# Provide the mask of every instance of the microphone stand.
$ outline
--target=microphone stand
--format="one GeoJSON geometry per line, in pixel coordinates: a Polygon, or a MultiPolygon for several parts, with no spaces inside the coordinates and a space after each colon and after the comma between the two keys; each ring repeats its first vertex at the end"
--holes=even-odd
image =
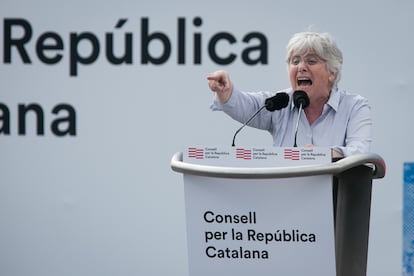
{"type": "Polygon", "coordinates": [[[279,92],[281,93],[278,93],[274,96],[266,99],[264,105],[257,110],[240,128],[236,131],[233,137],[232,146],[233,148],[235,145],[235,139],[237,134],[254,118],[255,118],[258,113],[265,107],[268,111],[273,112],[276,110],[280,110],[284,108],[288,105],[289,100],[289,96],[288,94],[284,92],[279,92]]]}
{"type": "Polygon", "coordinates": [[[264,105],[259,109],[244,123],[235,133],[233,137],[232,146],[233,148],[235,145],[235,139],[237,134],[252,120],[262,109],[266,107],[266,105],[264,105]]]}
{"type": "Polygon", "coordinates": [[[297,138],[299,123],[301,115],[303,108],[305,108],[310,105],[308,104],[310,103],[308,95],[304,91],[300,90],[298,90],[293,93],[293,101],[296,108],[297,106],[299,110],[298,112],[298,116],[295,129],[294,142],[294,147],[297,147],[297,138]]]}
{"type": "Polygon", "coordinates": [[[304,104],[300,103],[298,116],[295,129],[296,130],[295,132],[294,139],[294,143],[293,147],[297,147],[297,139],[298,127],[301,115],[303,108],[302,109],[303,105],[304,104]]]}

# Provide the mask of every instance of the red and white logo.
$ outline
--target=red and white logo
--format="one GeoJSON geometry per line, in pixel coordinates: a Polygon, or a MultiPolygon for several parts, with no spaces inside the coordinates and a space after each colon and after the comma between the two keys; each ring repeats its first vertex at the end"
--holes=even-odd
{"type": "Polygon", "coordinates": [[[237,148],[236,151],[236,158],[238,159],[251,160],[252,158],[252,151],[251,149],[237,148]]]}
{"type": "Polygon", "coordinates": [[[204,151],[203,149],[195,148],[188,148],[188,156],[189,158],[200,159],[204,159],[204,151]]]}
{"type": "Polygon", "coordinates": [[[291,160],[300,160],[300,150],[292,149],[284,149],[284,159],[291,160]]]}

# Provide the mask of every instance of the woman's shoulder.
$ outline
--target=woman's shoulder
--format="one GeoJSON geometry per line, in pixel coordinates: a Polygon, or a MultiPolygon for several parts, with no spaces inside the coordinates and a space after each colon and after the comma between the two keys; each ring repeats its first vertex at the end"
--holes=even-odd
{"type": "Polygon", "coordinates": [[[369,108],[369,103],[367,98],[366,98],[360,94],[352,92],[345,90],[338,90],[338,105],[345,108],[368,106],[369,108]]]}

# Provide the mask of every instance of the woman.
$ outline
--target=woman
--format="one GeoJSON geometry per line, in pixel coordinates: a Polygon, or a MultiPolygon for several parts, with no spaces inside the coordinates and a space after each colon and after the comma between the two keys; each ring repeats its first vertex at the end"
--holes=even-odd
{"type": "MultiPolygon", "coordinates": [[[[291,87],[284,91],[291,96],[295,90],[305,91],[309,98],[311,104],[302,111],[306,115],[300,117],[297,138],[297,145],[309,147],[315,146],[332,148],[333,157],[347,156],[370,151],[372,122],[370,112],[370,106],[365,98],[339,89],[337,85],[341,77],[342,53],[330,35],[325,33],[304,32],[295,34],[290,40],[287,46],[287,56],[288,70],[291,87]]],[[[255,111],[263,105],[266,98],[271,97],[275,93],[265,92],[248,93],[236,90],[226,71],[217,71],[207,76],[209,88],[217,95],[211,107],[214,110],[222,110],[236,120],[244,123],[255,111]]],[[[274,146],[285,147],[293,147],[296,124],[299,110],[291,101],[287,108],[273,112],[262,112],[248,125],[261,129],[267,130],[272,134],[274,146]]]]}

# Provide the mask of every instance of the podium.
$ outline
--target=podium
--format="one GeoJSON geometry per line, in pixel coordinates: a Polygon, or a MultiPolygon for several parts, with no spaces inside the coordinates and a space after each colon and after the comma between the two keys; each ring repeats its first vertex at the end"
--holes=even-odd
{"type": "MultiPolygon", "coordinates": [[[[183,153],[177,153],[172,157],[171,164],[172,171],[184,174],[184,178],[200,177],[194,181],[201,181],[202,193],[210,194],[209,189],[217,186],[215,180],[220,179],[227,179],[236,183],[233,188],[238,189],[237,183],[243,181],[244,185],[252,186],[256,189],[262,189],[261,181],[276,183],[294,179],[311,179],[310,183],[304,183],[299,190],[294,190],[293,198],[300,194],[303,198],[299,200],[299,204],[307,198],[305,193],[316,189],[317,185],[311,183],[316,178],[317,183],[322,181],[318,177],[328,178],[330,193],[323,192],[323,197],[330,202],[332,210],[332,216],[323,209],[315,215],[315,221],[319,213],[328,217],[324,219],[332,222],[333,250],[329,253],[329,241],[327,255],[317,259],[323,266],[325,258],[327,264],[334,266],[331,275],[344,276],[366,276],[372,184],[373,179],[383,178],[385,174],[385,163],[381,157],[374,153],[362,154],[334,160],[329,157],[331,162],[269,167],[242,167],[237,164],[221,165],[207,165],[185,162],[183,153]]],[[[230,231],[208,231],[200,230],[199,237],[204,238],[205,248],[199,249],[211,257],[216,255],[216,247],[209,246],[211,239],[219,243],[231,234],[230,231]]],[[[294,228],[289,236],[289,240],[292,245],[291,237],[303,235],[304,247],[294,246],[303,251],[311,250],[311,246],[306,241],[310,240],[311,235],[303,229],[319,229],[320,225],[305,226],[300,229],[294,228]]],[[[244,210],[245,213],[229,216],[233,221],[250,223],[258,220],[256,212],[244,210]]],[[[266,238],[266,246],[275,241],[276,235],[282,233],[276,230],[271,233],[262,233],[262,240],[266,238]]],[[[222,221],[224,217],[206,209],[203,215],[206,222],[218,218],[222,221]]],[[[192,256],[189,256],[190,268],[190,276],[209,275],[196,272],[198,264],[191,264],[192,256]]],[[[233,265],[248,268],[241,259],[228,261],[233,265]]],[[[220,269],[224,267],[222,259],[213,263],[209,259],[208,261],[220,269]]],[[[292,267],[298,265],[298,259],[290,257],[292,267]]],[[[266,263],[262,260],[256,260],[258,267],[265,267],[266,263]]],[[[329,240],[330,224],[327,223],[328,232],[322,236],[329,240]]],[[[301,209],[306,209],[313,205],[318,205],[319,199],[312,203],[301,209]]],[[[274,243],[278,250],[283,250],[282,243],[274,243]]],[[[189,215],[187,209],[187,225],[193,224],[189,215]]],[[[255,240],[256,244],[261,236],[252,236],[248,237],[255,240]]],[[[271,275],[271,272],[267,274],[256,271],[254,275],[271,275]]],[[[194,235],[193,230],[187,229],[187,235],[194,235]]],[[[261,204],[261,198],[255,198],[257,205],[261,204]]],[[[264,250],[257,250],[259,255],[268,252],[264,250]]],[[[225,201],[231,201],[233,197],[231,193],[225,201]]],[[[231,273],[217,273],[214,275],[231,275],[231,273]]],[[[233,232],[233,240],[235,239],[234,228],[229,227],[233,232]]],[[[284,259],[283,253],[276,260],[284,259]]],[[[280,195],[279,201],[283,201],[284,195],[280,195]]],[[[254,229],[248,229],[253,233],[257,234],[254,229]]],[[[240,254],[247,254],[242,252],[242,248],[240,245],[240,254]]],[[[284,275],[296,275],[295,273],[289,274],[284,272],[284,275]]],[[[237,275],[250,275],[246,271],[246,274],[241,273],[237,275]]],[[[276,221],[285,221],[282,217],[276,221]]],[[[309,252],[306,256],[311,256],[313,252],[309,252]]],[[[315,275],[310,272],[305,275],[315,275]]],[[[280,194],[276,189],[275,194],[280,194]]],[[[188,253],[193,254],[194,250],[188,253]]],[[[294,186],[290,184],[286,186],[294,186]]]]}

